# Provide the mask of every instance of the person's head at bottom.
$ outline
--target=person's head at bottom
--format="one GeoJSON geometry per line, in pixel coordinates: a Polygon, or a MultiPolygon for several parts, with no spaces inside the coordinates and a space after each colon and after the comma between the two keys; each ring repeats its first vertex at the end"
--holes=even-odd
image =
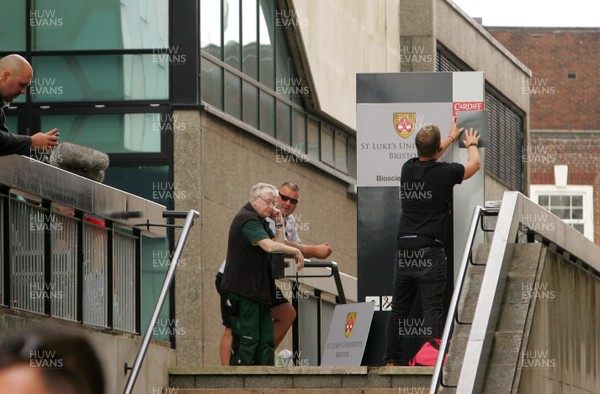
{"type": "Polygon", "coordinates": [[[104,377],[101,364],[93,348],[85,337],[49,329],[41,329],[37,328],[23,330],[13,335],[6,335],[0,343],[0,394],[105,394],[104,377]]]}

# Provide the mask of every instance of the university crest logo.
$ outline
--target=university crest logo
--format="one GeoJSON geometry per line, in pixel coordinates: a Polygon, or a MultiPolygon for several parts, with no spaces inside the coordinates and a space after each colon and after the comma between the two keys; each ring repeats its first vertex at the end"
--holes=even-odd
{"type": "Polygon", "coordinates": [[[399,136],[405,139],[409,137],[413,131],[415,126],[416,120],[416,113],[412,112],[412,113],[393,113],[393,119],[396,132],[399,136]]]}
{"type": "Polygon", "coordinates": [[[357,312],[348,312],[345,327],[345,337],[349,337],[356,323],[357,316],[357,312]]]}

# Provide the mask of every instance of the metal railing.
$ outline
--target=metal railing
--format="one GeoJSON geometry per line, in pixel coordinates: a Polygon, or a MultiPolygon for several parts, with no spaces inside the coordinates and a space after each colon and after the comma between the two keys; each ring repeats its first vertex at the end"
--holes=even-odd
{"type": "MultiPolygon", "coordinates": [[[[336,287],[337,294],[336,299],[336,303],[341,304],[346,304],[346,298],[338,266],[335,261],[318,261],[304,260],[304,269],[317,268],[325,268],[329,269],[329,273],[319,274],[300,274],[297,272],[292,275],[286,275],[285,278],[292,279],[292,304],[298,313],[298,318],[294,320],[292,327],[292,333],[293,361],[294,365],[299,365],[300,345],[300,327],[299,319],[301,319],[298,300],[302,298],[300,295],[300,279],[307,278],[327,278],[332,277],[336,287]]],[[[319,302],[316,309],[317,316],[316,317],[317,324],[316,331],[316,346],[317,350],[316,359],[318,366],[321,362],[322,329],[321,306],[319,302]]]]}
{"type": "Polygon", "coordinates": [[[0,258],[0,307],[21,310],[60,319],[133,333],[140,333],[141,233],[161,237],[167,236],[165,229],[149,230],[135,224],[141,218],[158,224],[166,221],[160,216],[165,207],[150,201],[23,156],[13,155],[0,157],[0,258]]]}
{"type": "MultiPolygon", "coordinates": [[[[600,275],[599,248],[575,229],[553,214],[518,192],[505,192],[501,204],[481,285],[482,290],[478,299],[455,393],[470,393],[481,392],[489,358],[503,295],[507,280],[508,270],[512,254],[512,245],[518,242],[519,232],[527,234],[526,242],[538,241],[558,252],[566,259],[577,265],[600,275]]],[[[475,213],[470,228],[468,242],[461,266],[461,284],[455,287],[451,304],[453,308],[448,314],[439,353],[430,388],[430,394],[434,394],[441,383],[442,366],[445,352],[455,316],[455,311],[462,286],[467,257],[470,253],[473,237],[472,233],[476,227],[474,223],[479,215],[475,213]]]]}
{"type": "Polygon", "coordinates": [[[448,311],[441,342],[438,357],[435,366],[429,393],[435,394],[439,385],[447,387],[443,382],[443,367],[445,358],[448,348],[448,343],[453,331],[454,325],[458,320],[458,305],[462,292],[468,266],[473,263],[472,254],[472,250],[478,228],[481,224],[481,230],[485,232],[493,231],[485,228],[483,218],[487,216],[498,216],[498,208],[485,208],[478,205],[474,211],[468,233],[467,241],[456,280],[454,289],[448,311]]]}
{"type": "MultiPolygon", "coordinates": [[[[193,209],[188,212],[174,211],[167,211],[163,212],[163,217],[168,218],[186,218],[185,222],[171,261],[160,293],[141,345],[136,356],[133,366],[130,368],[126,362],[124,367],[126,374],[129,369],[131,372],[123,394],[129,394],[132,392],[151,339],[153,331],[172,282],[174,278],[176,269],[187,238],[195,218],[199,217],[199,213],[193,209]]],[[[153,224],[147,223],[148,227],[153,224]]]]}

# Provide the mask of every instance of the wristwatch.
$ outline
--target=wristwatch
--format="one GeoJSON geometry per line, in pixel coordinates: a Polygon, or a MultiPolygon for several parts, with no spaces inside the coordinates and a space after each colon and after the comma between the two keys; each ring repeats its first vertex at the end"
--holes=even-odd
{"type": "Polygon", "coordinates": [[[467,146],[469,147],[473,146],[478,147],[478,143],[476,142],[472,142],[467,146]]]}

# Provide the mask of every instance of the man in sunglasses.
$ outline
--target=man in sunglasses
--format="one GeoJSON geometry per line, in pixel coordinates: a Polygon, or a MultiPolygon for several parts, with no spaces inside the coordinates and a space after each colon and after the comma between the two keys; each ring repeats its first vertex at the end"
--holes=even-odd
{"type": "MultiPolygon", "coordinates": [[[[271,217],[267,219],[271,230],[278,238],[283,232],[284,243],[301,251],[305,258],[325,259],[333,252],[328,242],[317,245],[303,245],[298,233],[298,226],[293,214],[300,200],[299,186],[291,182],[284,182],[279,188],[279,193],[277,197],[277,209],[273,210],[271,217]]],[[[274,346],[276,350],[296,318],[296,312],[279,287],[275,286],[275,293],[272,300],[271,311],[274,327],[274,346]]],[[[230,365],[230,352],[232,340],[231,323],[224,303],[226,296],[221,289],[221,279],[226,263],[224,261],[220,268],[215,281],[217,290],[221,296],[221,305],[222,319],[225,329],[220,344],[220,353],[222,365],[230,365]]]]}

